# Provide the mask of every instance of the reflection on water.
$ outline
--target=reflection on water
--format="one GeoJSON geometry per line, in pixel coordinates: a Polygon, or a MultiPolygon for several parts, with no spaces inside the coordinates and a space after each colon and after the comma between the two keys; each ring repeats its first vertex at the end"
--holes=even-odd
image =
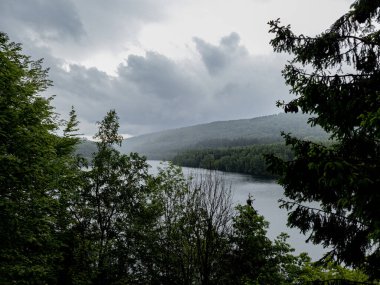
{"type": "MultiPolygon", "coordinates": [[[[234,203],[238,203],[245,204],[249,194],[251,194],[254,199],[253,205],[254,207],[270,224],[268,231],[268,237],[272,239],[282,232],[286,232],[290,235],[289,242],[295,249],[297,253],[304,252],[308,252],[314,261],[315,260],[320,259],[325,251],[321,246],[318,246],[305,242],[307,237],[303,235],[296,229],[291,229],[286,226],[287,213],[285,209],[281,209],[280,210],[278,200],[284,197],[282,187],[272,181],[256,179],[249,175],[219,172],[222,174],[226,182],[231,185],[232,189],[234,203]]],[[[195,173],[204,171],[206,170],[183,167],[183,174],[188,175],[195,173]]],[[[150,170],[152,174],[157,174],[157,168],[160,164],[160,161],[147,161],[152,166],[150,170]]]]}

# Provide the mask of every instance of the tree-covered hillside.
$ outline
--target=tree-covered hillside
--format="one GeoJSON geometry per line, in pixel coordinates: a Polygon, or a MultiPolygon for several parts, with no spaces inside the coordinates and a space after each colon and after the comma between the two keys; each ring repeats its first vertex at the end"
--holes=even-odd
{"type": "Polygon", "coordinates": [[[319,127],[310,127],[307,123],[309,116],[302,114],[293,114],[291,115],[282,113],[280,114],[254,118],[228,121],[222,121],[170,130],[134,137],[126,140],[122,149],[123,152],[137,152],[146,156],[150,159],[171,159],[180,152],[192,149],[200,149],[220,147],[232,147],[282,142],[281,132],[291,133],[295,136],[300,138],[314,140],[323,140],[327,139],[327,134],[319,127]]]}

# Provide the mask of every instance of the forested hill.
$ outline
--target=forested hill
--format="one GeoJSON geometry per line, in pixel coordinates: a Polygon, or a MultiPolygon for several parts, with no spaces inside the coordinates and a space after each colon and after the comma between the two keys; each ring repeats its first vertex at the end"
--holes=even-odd
{"type": "Polygon", "coordinates": [[[245,119],[226,121],[221,121],[198,125],[143,135],[127,139],[123,142],[122,151],[127,153],[130,152],[137,152],[146,156],[150,159],[172,159],[177,153],[192,149],[198,149],[224,147],[232,147],[282,142],[281,132],[291,133],[296,137],[314,140],[323,140],[327,139],[327,135],[320,127],[310,127],[307,123],[309,116],[301,114],[282,114],[259,117],[250,119],[245,119]]]}

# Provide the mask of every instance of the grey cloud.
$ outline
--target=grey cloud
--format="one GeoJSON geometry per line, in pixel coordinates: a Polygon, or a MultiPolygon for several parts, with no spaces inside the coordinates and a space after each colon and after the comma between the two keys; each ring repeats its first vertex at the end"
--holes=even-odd
{"type": "Polygon", "coordinates": [[[153,52],[148,52],[145,57],[132,55],[128,57],[128,65],[120,66],[119,69],[119,75],[124,76],[135,83],[139,88],[142,93],[149,94],[156,96],[165,100],[172,100],[179,97],[194,94],[194,85],[190,84],[189,80],[185,77],[186,71],[179,67],[176,63],[164,56],[153,52]]]}
{"type": "Polygon", "coordinates": [[[76,95],[79,99],[83,99],[83,101],[91,100],[96,101],[104,101],[109,95],[109,93],[112,93],[111,84],[111,79],[106,73],[99,70],[95,68],[86,68],[82,66],[76,65],[70,65],[70,70],[66,71],[60,68],[54,68],[51,73],[52,75],[52,79],[56,88],[76,95]],[[105,91],[109,90],[109,92],[105,91]]]}
{"type": "Polygon", "coordinates": [[[77,40],[85,34],[82,23],[72,2],[67,0],[58,0],[54,1],[46,0],[30,0],[26,1],[0,1],[0,26],[7,30],[4,31],[16,36],[19,33],[27,33],[34,32],[33,38],[39,37],[43,39],[64,40],[70,38],[77,40]]]}
{"type": "Polygon", "coordinates": [[[82,0],[75,3],[78,11],[84,24],[88,37],[88,44],[97,49],[105,46],[109,49],[117,48],[117,43],[123,43],[126,39],[135,40],[140,28],[142,24],[161,20],[165,15],[165,4],[174,0],[114,0],[111,5],[109,1],[95,0],[82,0]]]}
{"type": "Polygon", "coordinates": [[[214,75],[218,73],[223,71],[229,64],[235,60],[238,60],[249,55],[247,51],[243,46],[239,46],[240,36],[234,32],[227,36],[223,37],[220,41],[219,46],[212,45],[199,38],[193,38],[197,49],[200,54],[205,65],[210,74],[214,75]]]}
{"type": "MultiPolygon", "coordinates": [[[[148,53],[146,57],[130,56],[128,60],[128,64],[120,65],[118,76],[113,77],[94,68],[89,69],[78,65],[70,65],[70,71],[65,71],[59,68],[52,68],[52,78],[55,83],[53,88],[48,91],[58,95],[54,101],[58,113],[67,114],[70,105],[74,105],[86,128],[90,126],[89,122],[95,122],[111,108],[115,108],[121,117],[121,132],[137,134],[167,128],[180,126],[184,122],[194,123],[193,118],[197,118],[196,111],[201,109],[202,90],[198,82],[192,79],[190,74],[174,62],[162,55],[148,53]]],[[[86,134],[91,129],[85,129],[86,134]]]]}
{"type": "Polygon", "coordinates": [[[228,36],[224,37],[220,40],[220,45],[226,46],[227,47],[231,49],[235,49],[238,47],[240,40],[240,36],[235,31],[228,36]]]}
{"type": "Polygon", "coordinates": [[[110,76],[94,68],[89,69],[78,65],[71,65],[69,71],[65,71],[59,68],[52,68],[52,76],[56,86],[50,91],[58,95],[54,102],[59,113],[68,113],[70,105],[74,105],[83,124],[85,133],[93,133],[95,129],[94,122],[98,121],[110,108],[115,108],[120,117],[121,132],[135,135],[155,131],[218,120],[246,118],[280,112],[275,106],[276,99],[287,99],[288,93],[281,77],[280,71],[285,59],[267,56],[257,57],[246,53],[244,47],[238,45],[238,37],[234,35],[222,39],[220,46],[213,46],[203,40],[204,45],[210,46],[214,52],[223,54],[226,50],[226,46],[235,48],[233,54],[221,72],[210,74],[204,67],[202,62],[174,61],[163,55],[151,52],[147,52],[145,56],[129,56],[126,62],[119,65],[117,76],[110,76]]]}
{"type": "Polygon", "coordinates": [[[206,67],[210,74],[216,74],[225,67],[227,63],[227,59],[224,53],[216,47],[211,45],[207,43],[201,39],[197,38],[194,38],[198,52],[199,52],[206,67]]]}
{"type": "Polygon", "coordinates": [[[78,1],[68,0],[30,0],[24,1],[18,0],[0,1],[0,30],[7,33],[14,41],[23,43],[26,49],[38,52],[38,48],[49,49],[49,53],[56,57],[64,59],[69,62],[85,62],[92,59],[102,53],[109,54],[117,54],[125,52],[128,48],[128,44],[132,43],[136,44],[141,27],[145,24],[162,20],[166,15],[166,7],[175,0],[113,0],[112,2],[100,0],[82,0],[78,1]]]}

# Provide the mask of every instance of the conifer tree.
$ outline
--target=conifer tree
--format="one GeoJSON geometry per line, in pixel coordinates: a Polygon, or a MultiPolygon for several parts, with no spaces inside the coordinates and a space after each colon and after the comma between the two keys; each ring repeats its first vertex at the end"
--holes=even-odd
{"type": "Polygon", "coordinates": [[[288,221],[291,226],[298,227],[303,233],[310,232],[309,241],[327,246],[332,250],[327,254],[348,265],[360,267],[366,270],[372,278],[380,278],[380,112],[380,29],[380,0],[356,0],[349,11],[333,23],[329,29],[314,37],[294,34],[289,26],[282,26],[279,20],[270,21],[270,32],[276,36],[270,41],[276,52],[283,52],[291,54],[292,58],[284,68],[283,75],[295,98],[289,102],[277,102],[287,112],[296,112],[301,111],[312,115],[309,123],[320,126],[331,134],[334,144],[330,147],[301,140],[285,135],[286,142],[295,150],[295,159],[288,162],[272,157],[268,157],[272,171],[282,176],[279,181],[284,188],[287,199],[282,205],[291,211],[288,221]],[[314,209],[304,205],[305,202],[317,202],[321,206],[314,209]]]}

